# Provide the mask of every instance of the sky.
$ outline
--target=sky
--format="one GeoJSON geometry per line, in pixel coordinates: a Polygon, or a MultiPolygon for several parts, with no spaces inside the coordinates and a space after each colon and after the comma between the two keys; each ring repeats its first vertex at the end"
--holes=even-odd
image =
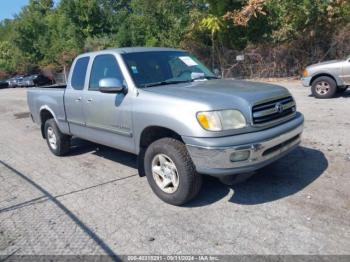
{"type": "MultiPolygon", "coordinates": [[[[0,21],[7,18],[10,19],[14,17],[14,15],[20,12],[21,8],[28,4],[29,0],[0,0],[0,21]]],[[[58,2],[58,0],[55,0],[55,2],[58,2]]]]}

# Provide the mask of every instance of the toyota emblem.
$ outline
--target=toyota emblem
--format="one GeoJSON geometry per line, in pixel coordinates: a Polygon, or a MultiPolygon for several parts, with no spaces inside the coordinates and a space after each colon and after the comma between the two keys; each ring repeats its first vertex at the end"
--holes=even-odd
{"type": "Polygon", "coordinates": [[[275,108],[278,113],[282,113],[284,110],[283,104],[281,103],[276,103],[275,108]]]}

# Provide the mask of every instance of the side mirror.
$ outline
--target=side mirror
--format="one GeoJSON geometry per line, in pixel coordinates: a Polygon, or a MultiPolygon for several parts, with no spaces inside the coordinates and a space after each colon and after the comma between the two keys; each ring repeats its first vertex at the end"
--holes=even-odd
{"type": "Polygon", "coordinates": [[[124,92],[125,88],[120,80],[116,78],[104,78],[99,81],[99,91],[103,93],[117,93],[124,92]]]}

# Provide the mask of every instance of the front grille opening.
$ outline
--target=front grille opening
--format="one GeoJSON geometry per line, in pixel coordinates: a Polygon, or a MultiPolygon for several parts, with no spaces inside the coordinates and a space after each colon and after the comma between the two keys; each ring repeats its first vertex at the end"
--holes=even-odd
{"type": "Polygon", "coordinates": [[[260,104],[257,105],[253,107],[253,112],[256,111],[260,111],[265,110],[271,108],[273,108],[277,102],[279,102],[285,104],[294,101],[292,97],[290,97],[292,96],[288,97],[271,101],[260,104]]]}
{"type": "Polygon", "coordinates": [[[284,147],[294,142],[300,138],[300,134],[297,135],[279,144],[264,151],[262,155],[264,156],[268,155],[277,151],[283,147],[284,147]]]}
{"type": "Polygon", "coordinates": [[[277,120],[277,119],[285,117],[290,115],[295,112],[295,108],[293,107],[285,110],[281,113],[274,113],[267,116],[259,117],[254,119],[254,123],[257,124],[265,123],[271,121],[277,120]]]}
{"type": "Polygon", "coordinates": [[[292,115],[296,112],[296,106],[294,101],[292,97],[291,96],[279,99],[259,104],[253,107],[252,111],[253,115],[253,123],[256,124],[263,124],[285,118],[292,115]],[[283,107],[283,111],[277,111],[278,106],[282,106],[283,107]]]}

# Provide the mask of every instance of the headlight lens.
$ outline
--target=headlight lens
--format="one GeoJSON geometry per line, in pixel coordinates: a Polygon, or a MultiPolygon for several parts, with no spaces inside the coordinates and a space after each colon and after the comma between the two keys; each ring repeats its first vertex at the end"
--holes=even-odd
{"type": "Polygon", "coordinates": [[[242,128],[246,126],[246,120],[245,118],[240,111],[236,110],[221,110],[219,111],[215,111],[201,112],[197,113],[197,119],[201,126],[205,129],[211,131],[219,131],[242,128]]]}
{"type": "Polygon", "coordinates": [[[307,69],[304,69],[303,73],[303,77],[308,77],[309,75],[309,73],[307,69]]]}

